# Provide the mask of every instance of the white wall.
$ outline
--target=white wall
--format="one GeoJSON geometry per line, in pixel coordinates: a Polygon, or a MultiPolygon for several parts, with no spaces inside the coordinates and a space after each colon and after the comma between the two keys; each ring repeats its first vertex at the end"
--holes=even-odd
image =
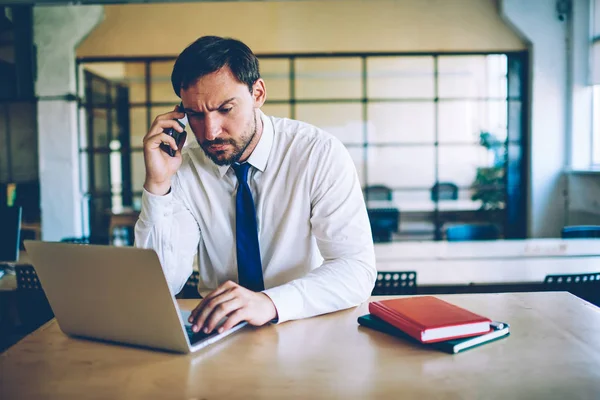
{"type": "Polygon", "coordinates": [[[530,45],[530,122],[529,153],[530,164],[529,173],[528,234],[532,237],[556,237],[565,221],[564,191],[567,185],[562,173],[566,162],[567,124],[568,107],[567,66],[568,57],[566,43],[568,23],[558,19],[555,8],[556,0],[537,0],[533,1],[511,0],[501,0],[501,12],[506,21],[513,25],[516,29],[530,45]]]}
{"type": "Polygon", "coordinates": [[[75,47],[103,17],[103,10],[101,6],[35,6],[34,11],[34,40],[37,50],[37,66],[36,95],[41,97],[38,106],[38,135],[42,238],[46,240],[55,241],[68,237],[83,235],[82,201],[80,187],[79,151],[77,121],[77,102],[63,98],[69,94],[76,94],[75,64],[75,47]]]}

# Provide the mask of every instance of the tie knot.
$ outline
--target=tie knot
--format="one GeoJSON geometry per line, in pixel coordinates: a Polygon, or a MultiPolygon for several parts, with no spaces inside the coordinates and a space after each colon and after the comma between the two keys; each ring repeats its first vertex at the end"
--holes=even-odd
{"type": "Polygon", "coordinates": [[[246,162],[241,164],[237,163],[233,163],[232,166],[239,182],[243,182],[247,183],[248,172],[250,167],[250,164],[246,162]]]}

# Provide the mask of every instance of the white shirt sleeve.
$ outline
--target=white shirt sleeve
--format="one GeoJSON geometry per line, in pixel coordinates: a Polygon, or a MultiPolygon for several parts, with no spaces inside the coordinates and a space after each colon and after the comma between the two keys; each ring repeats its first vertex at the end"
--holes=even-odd
{"type": "Polygon", "coordinates": [[[140,215],[135,227],[135,246],[141,248],[151,248],[155,250],[159,258],[169,286],[173,295],[179,293],[192,273],[193,260],[196,254],[200,237],[199,227],[193,216],[180,197],[181,188],[177,185],[178,180],[176,175],[172,180],[171,191],[166,195],[160,196],[149,193],[144,189],[142,196],[142,203],[140,215]]]}
{"type": "Polygon", "coordinates": [[[312,231],[324,261],[322,265],[312,271],[304,277],[264,291],[273,300],[278,312],[278,322],[309,317],[353,307],[367,300],[372,292],[377,275],[373,242],[369,221],[362,192],[354,164],[346,148],[337,139],[332,138],[319,156],[319,161],[315,163],[315,171],[311,174],[314,178],[311,189],[311,219],[312,231]]]}

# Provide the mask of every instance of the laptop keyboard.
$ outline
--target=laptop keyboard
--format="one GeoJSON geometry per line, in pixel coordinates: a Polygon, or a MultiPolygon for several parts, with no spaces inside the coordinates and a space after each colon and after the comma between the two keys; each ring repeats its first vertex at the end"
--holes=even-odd
{"type": "Polygon", "coordinates": [[[198,342],[210,337],[215,336],[218,334],[217,330],[213,330],[210,334],[206,334],[202,331],[196,332],[196,333],[192,331],[192,326],[186,324],[185,326],[186,332],[187,334],[191,344],[198,342]]]}

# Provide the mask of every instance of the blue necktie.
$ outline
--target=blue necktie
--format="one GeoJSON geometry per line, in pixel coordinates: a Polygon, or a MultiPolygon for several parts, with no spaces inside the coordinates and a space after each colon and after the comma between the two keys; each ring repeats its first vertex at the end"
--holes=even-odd
{"type": "Polygon", "coordinates": [[[250,188],[247,181],[250,164],[246,163],[241,164],[235,163],[232,166],[236,174],[238,181],[238,187],[236,195],[236,245],[237,255],[239,284],[251,290],[256,292],[264,290],[264,286],[259,244],[258,237],[258,231],[255,207],[250,188]]]}

